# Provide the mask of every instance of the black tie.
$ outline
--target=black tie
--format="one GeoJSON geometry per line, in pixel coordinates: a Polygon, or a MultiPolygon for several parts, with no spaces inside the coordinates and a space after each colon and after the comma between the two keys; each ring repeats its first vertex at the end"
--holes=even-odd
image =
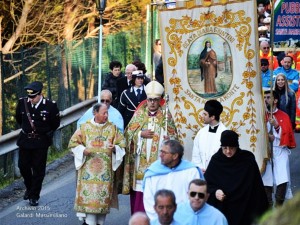
{"type": "Polygon", "coordinates": [[[140,101],[141,97],[141,90],[139,89],[137,89],[137,100],[140,101]]]}

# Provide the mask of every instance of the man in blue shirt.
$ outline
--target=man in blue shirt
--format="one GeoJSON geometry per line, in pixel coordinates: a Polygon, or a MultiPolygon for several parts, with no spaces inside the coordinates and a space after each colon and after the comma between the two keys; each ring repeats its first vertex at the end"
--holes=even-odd
{"type": "Polygon", "coordinates": [[[268,59],[263,59],[265,58],[261,59],[261,71],[262,83],[262,87],[265,88],[270,88],[271,86],[271,84],[272,80],[270,79],[271,75],[271,72],[269,68],[269,64],[268,59]]]}
{"type": "Polygon", "coordinates": [[[165,189],[161,189],[156,192],[154,196],[155,206],[154,204],[154,209],[158,216],[158,218],[151,221],[151,225],[180,225],[182,224],[178,222],[173,218],[174,212],[175,214],[177,204],[176,203],[176,198],[174,192],[170,190],[165,189]]]}
{"type": "MultiPolygon", "coordinates": [[[[118,129],[123,133],[124,131],[124,123],[123,118],[119,111],[111,105],[112,101],[112,93],[108,90],[102,90],[101,93],[101,103],[103,103],[107,106],[108,110],[108,120],[118,127],[118,129]]],[[[93,111],[93,107],[89,108],[84,114],[77,122],[77,130],[80,126],[80,125],[90,120],[94,117],[93,111]]]]}
{"type": "Polygon", "coordinates": [[[207,189],[207,185],[206,181],[199,179],[195,179],[190,182],[189,187],[188,196],[189,194],[189,201],[178,204],[177,209],[174,215],[174,219],[182,225],[196,225],[200,224],[211,225],[228,225],[227,219],[225,217],[219,210],[212,206],[206,203],[208,196],[207,189]]]}
{"type": "Polygon", "coordinates": [[[276,77],[278,73],[283,73],[286,77],[289,84],[289,87],[296,92],[298,91],[299,81],[299,72],[296,70],[291,68],[291,67],[293,63],[293,58],[290,56],[285,56],[283,59],[282,63],[282,67],[277,68],[274,72],[274,77],[276,77]]]}

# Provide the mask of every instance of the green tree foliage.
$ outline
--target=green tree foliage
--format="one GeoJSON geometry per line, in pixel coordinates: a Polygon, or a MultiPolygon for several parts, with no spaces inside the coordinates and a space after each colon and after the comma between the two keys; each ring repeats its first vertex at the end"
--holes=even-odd
{"type": "MultiPolygon", "coordinates": [[[[0,72],[4,82],[3,89],[4,96],[0,95],[0,106],[9,106],[2,110],[5,119],[4,123],[9,125],[4,129],[6,133],[16,128],[13,115],[16,101],[24,92],[23,88],[27,83],[37,79],[45,83],[44,94],[69,106],[75,102],[67,95],[76,95],[81,100],[95,95],[95,90],[97,78],[98,50],[97,40],[93,41],[93,50],[83,52],[85,48],[82,41],[92,37],[98,37],[99,15],[93,0],[9,0],[0,0],[0,50],[3,54],[4,70],[0,72]],[[47,59],[45,44],[49,46],[47,59]],[[14,87],[18,87],[16,92],[11,93],[14,87]],[[63,89],[58,93],[58,88],[63,89]]],[[[112,0],[107,2],[107,6],[103,15],[104,26],[103,31],[104,35],[103,42],[103,55],[102,66],[104,74],[108,71],[108,65],[111,60],[120,60],[124,66],[138,58],[143,59],[141,53],[143,36],[145,36],[146,6],[151,0],[135,0],[131,1],[119,0],[112,0]]]]}
{"type": "Polygon", "coordinates": [[[299,211],[300,207],[300,192],[299,192],[291,199],[286,201],[282,207],[277,208],[272,211],[270,211],[263,216],[258,224],[259,225],[299,225],[300,223],[300,215],[299,211]]]}

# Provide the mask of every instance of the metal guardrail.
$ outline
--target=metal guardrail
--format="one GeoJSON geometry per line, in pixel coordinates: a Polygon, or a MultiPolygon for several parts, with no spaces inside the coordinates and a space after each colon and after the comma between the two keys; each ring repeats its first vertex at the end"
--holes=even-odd
{"type": "MultiPolygon", "coordinates": [[[[60,112],[61,121],[60,126],[58,129],[59,130],[71,124],[79,119],[85,112],[88,108],[92,107],[93,104],[97,102],[97,98],[95,96],[95,98],[87,100],[83,102],[77,104],[60,112]]],[[[13,131],[0,137],[0,156],[18,149],[18,147],[16,144],[17,139],[21,129],[15,131],[13,131]]]]}

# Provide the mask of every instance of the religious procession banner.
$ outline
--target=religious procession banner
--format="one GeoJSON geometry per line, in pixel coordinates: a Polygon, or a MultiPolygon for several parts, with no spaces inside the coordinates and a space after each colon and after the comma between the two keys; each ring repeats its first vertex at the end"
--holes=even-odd
{"type": "Polygon", "coordinates": [[[254,153],[259,166],[263,171],[268,150],[267,135],[264,119],[264,105],[262,93],[259,64],[256,5],[254,0],[244,1],[208,1],[204,0],[202,5],[196,5],[195,1],[189,9],[186,4],[181,7],[160,9],[159,15],[160,23],[160,31],[163,50],[163,57],[165,90],[169,97],[169,109],[173,116],[185,149],[185,158],[191,159],[194,138],[199,129],[204,126],[200,116],[203,110],[204,104],[208,99],[217,99],[223,105],[224,109],[220,119],[228,128],[237,132],[240,136],[240,147],[254,153]]]}
{"type": "Polygon", "coordinates": [[[295,50],[300,51],[300,4],[299,0],[275,0],[274,17],[274,50],[278,51],[295,50]]]}

